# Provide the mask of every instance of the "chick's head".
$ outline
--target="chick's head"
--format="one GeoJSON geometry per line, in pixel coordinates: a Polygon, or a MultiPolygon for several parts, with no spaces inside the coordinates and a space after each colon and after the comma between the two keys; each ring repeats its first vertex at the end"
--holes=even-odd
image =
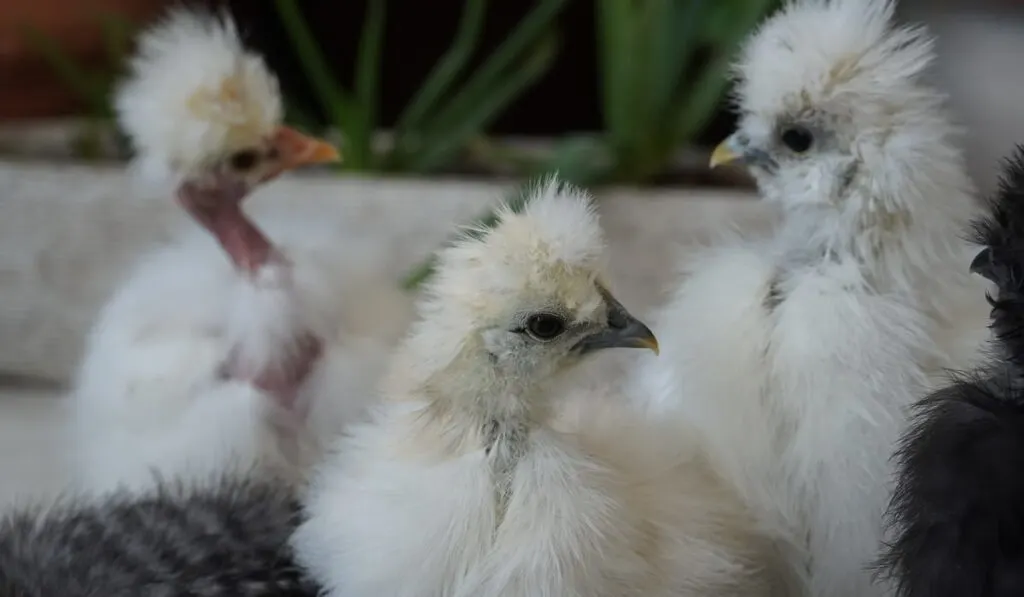
{"type": "Polygon", "coordinates": [[[419,305],[421,322],[415,336],[420,337],[420,354],[433,353],[442,366],[464,359],[485,370],[483,377],[538,381],[560,371],[596,350],[617,347],[644,347],[658,350],[654,334],[614,298],[603,281],[605,237],[586,193],[551,180],[538,186],[524,210],[517,214],[505,207],[500,210],[497,225],[490,231],[474,230],[440,253],[437,272],[419,305]]]}
{"type": "Polygon", "coordinates": [[[943,115],[943,96],[921,80],[933,57],[933,42],[924,29],[893,24],[894,3],[889,0],[791,0],[757,29],[744,45],[737,64],[734,93],[739,115],[738,129],[715,149],[710,165],[742,160],[756,179],[763,196],[787,207],[813,205],[880,211],[905,211],[919,198],[926,200],[931,189],[928,178],[937,168],[956,167],[960,156],[948,138],[953,130],[943,115]]]}
{"type": "Polygon", "coordinates": [[[244,48],[230,16],[176,7],[140,36],[137,51],[129,65],[129,73],[116,92],[116,112],[121,126],[134,143],[137,165],[150,180],[179,183],[216,175],[250,187],[298,166],[339,159],[336,150],[324,142],[306,136],[282,125],[282,102],[278,82],[260,56],[244,48]]]}

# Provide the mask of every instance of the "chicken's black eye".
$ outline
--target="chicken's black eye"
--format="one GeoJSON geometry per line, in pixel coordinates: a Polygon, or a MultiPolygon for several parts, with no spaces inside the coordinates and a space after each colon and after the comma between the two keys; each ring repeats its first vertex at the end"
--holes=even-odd
{"type": "Polygon", "coordinates": [[[526,329],[530,335],[539,340],[550,340],[561,334],[565,329],[565,323],[562,318],[554,314],[542,313],[531,315],[526,322],[526,329]]]}
{"type": "Polygon", "coordinates": [[[259,158],[258,152],[253,149],[239,151],[231,155],[229,159],[230,166],[234,171],[241,172],[246,172],[252,169],[256,164],[259,158]]]}
{"type": "Polygon", "coordinates": [[[813,136],[808,130],[802,127],[791,127],[784,130],[781,135],[781,140],[783,144],[791,150],[797,153],[803,153],[807,151],[813,143],[813,136]]]}

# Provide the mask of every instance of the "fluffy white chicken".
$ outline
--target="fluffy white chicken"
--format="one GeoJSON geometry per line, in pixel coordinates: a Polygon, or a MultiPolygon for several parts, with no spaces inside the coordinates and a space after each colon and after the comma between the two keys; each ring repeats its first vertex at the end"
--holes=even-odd
{"type": "Polygon", "coordinates": [[[803,576],[807,595],[845,597],[889,594],[889,586],[873,585],[869,568],[883,539],[883,514],[891,488],[890,457],[906,418],[906,408],[942,377],[944,367],[965,368],[980,358],[979,348],[987,336],[984,293],[968,272],[973,253],[962,239],[965,225],[977,205],[943,105],[943,97],[921,79],[933,57],[932,41],[923,29],[893,25],[893,3],[887,0],[796,0],[768,19],[745,44],[738,67],[739,129],[715,150],[711,164],[739,159],[751,169],[763,198],[779,206],[784,218],[768,238],[739,238],[699,252],[686,266],[681,282],[655,319],[664,338],[662,359],[640,362],[632,371],[628,391],[661,417],[673,412],[708,446],[714,468],[726,477],[787,549],[794,572],[803,576]]]}
{"type": "Polygon", "coordinates": [[[354,424],[314,476],[306,505],[306,519],[292,540],[299,560],[330,596],[385,595],[392,597],[580,597],[770,595],[770,549],[756,531],[748,515],[676,429],[635,422],[610,403],[560,417],[558,378],[591,352],[614,347],[658,347],[652,333],[611,296],[602,278],[604,236],[585,194],[552,183],[540,187],[524,213],[500,212],[500,224],[483,238],[471,236],[441,252],[438,271],[418,306],[420,318],[397,352],[382,385],[383,400],[369,422],[354,424]]]}
{"type": "Polygon", "coordinates": [[[103,491],[119,486],[147,489],[159,477],[210,477],[231,468],[247,470],[254,466],[289,480],[300,481],[324,438],[363,409],[347,397],[365,393],[349,379],[369,380],[386,347],[373,339],[350,337],[343,316],[347,286],[364,287],[370,282],[345,265],[350,258],[336,232],[321,223],[295,218],[267,222],[280,244],[273,243],[242,211],[242,201],[255,187],[296,166],[338,159],[332,147],[281,125],[282,105],[277,81],[259,56],[245,50],[230,18],[178,8],[142,35],[129,78],[119,90],[116,103],[120,121],[137,148],[136,166],[146,179],[176,188],[178,203],[202,226],[175,243],[144,256],[97,317],[71,397],[73,452],[82,488],[103,491]],[[312,400],[329,387],[333,402],[312,400]]]}

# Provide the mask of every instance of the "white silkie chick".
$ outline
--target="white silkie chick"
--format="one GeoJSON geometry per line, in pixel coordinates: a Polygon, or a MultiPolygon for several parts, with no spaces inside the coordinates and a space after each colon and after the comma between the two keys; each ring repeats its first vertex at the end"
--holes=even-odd
{"type": "Polygon", "coordinates": [[[211,477],[231,468],[247,470],[254,466],[289,480],[302,481],[308,463],[317,457],[321,437],[337,431],[338,424],[360,413],[362,406],[343,399],[346,376],[365,378],[385,353],[376,345],[347,337],[342,312],[348,286],[358,286],[342,238],[318,222],[282,219],[266,223],[280,244],[273,243],[242,210],[242,202],[254,188],[293,167],[338,159],[334,148],[281,125],[282,103],[277,81],[260,57],[243,48],[234,24],[225,16],[176,9],[142,35],[129,77],[117,94],[117,116],[137,149],[136,169],[148,180],[175,189],[178,202],[200,226],[177,242],[144,256],[105,306],[94,324],[71,398],[73,456],[82,488],[103,491],[116,487],[149,488],[160,477],[211,477]],[[333,389],[331,404],[311,399],[324,387],[333,389]]]}
{"type": "Polygon", "coordinates": [[[395,355],[381,390],[383,397],[369,422],[354,424],[313,476],[302,523],[293,540],[297,558],[329,596],[432,597],[621,597],[769,595],[770,552],[745,511],[675,428],[643,424],[595,396],[594,410],[560,417],[558,379],[589,354],[613,347],[658,347],[653,334],[609,294],[602,275],[604,240],[598,220],[585,194],[553,183],[540,187],[523,213],[500,212],[500,223],[482,238],[470,236],[440,253],[438,271],[418,305],[419,319],[395,355]]]}
{"type": "Polygon", "coordinates": [[[708,446],[715,469],[726,477],[787,549],[794,573],[803,576],[807,596],[847,597],[891,594],[891,587],[873,584],[869,568],[883,541],[883,514],[892,485],[891,453],[906,421],[907,407],[945,376],[944,367],[964,368],[981,358],[980,348],[988,335],[984,291],[968,272],[973,252],[962,238],[977,204],[940,94],[922,80],[933,57],[932,41],[923,29],[893,25],[893,3],[886,0],[796,0],[762,24],[745,45],[738,66],[739,129],[714,151],[711,164],[739,159],[750,168],[762,196],[782,211],[781,225],[766,238],[739,238],[699,252],[686,265],[680,284],[655,319],[665,338],[662,357],[633,368],[628,391],[662,419],[671,413],[708,446]]]}

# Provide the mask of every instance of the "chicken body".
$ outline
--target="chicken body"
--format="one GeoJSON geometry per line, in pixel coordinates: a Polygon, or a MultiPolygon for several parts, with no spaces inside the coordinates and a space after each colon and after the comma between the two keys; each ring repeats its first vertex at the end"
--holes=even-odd
{"type": "Polygon", "coordinates": [[[653,425],[595,396],[583,397],[576,413],[561,410],[553,379],[590,349],[653,345],[653,336],[606,292],[595,269],[603,241],[595,217],[577,195],[548,188],[532,200],[524,215],[503,214],[502,222],[482,240],[468,240],[443,252],[435,284],[418,307],[422,317],[396,355],[381,390],[384,399],[368,422],[353,425],[315,475],[305,506],[306,520],[292,539],[299,559],[330,596],[385,595],[392,597],[653,597],[771,595],[774,588],[773,550],[743,506],[674,427],[653,425]]]}
{"type": "Polygon", "coordinates": [[[402,313],[406,302],[390,281],[351,263],[358,242],[342,243],[332,226],[277,214],[266,226],[292,264],[288,269],[263,271],[255,281],[240,275],[214,239],[200,231],[189,232],[175,243],[143,257],[102,311],[87,342],[85,355],[70,403],[75,467],[82,488],[102,491],[120,486],[142,489],[152,485],[158,477],[204,477],[233,468],[254,466],[286,481],[300,482],[327,440],[360,415],[392,344],[405,322],[378,317],[375,324],[355,320],[382,312],[391,317],[402,313]],[[300,384],[287,410],[278,398],[248,379],[224,374],[226,365],[238,362],[237,347],[247,347],[251,359],[266,358],[282,347],[287,350],[294,329],[316,330],[323,344],[322,352],[300,384]],[[366,301],[367,307],[353,310],[352,303],[366,301]]]}
{"type": "Polygon", "coordinates": [[[1020,472],[1024,469],[1024,302],[1024,261],[1020,258],[1024,240],[1024,149],[1020,149],[1008,165],[998,195],[992,203],[992,213],[978,224],[978,242],[985,247],[972,266],[972,270],[993,281],[997,288],[992,300],[992,327],[996,335],[989,362],[969,373],[958,375],[950,384],[919,403],[918,415],[904,437],[898,454],[899,480],[890,509],[895,534],[882,559],[884,571],[897,582],[900,597],[1003,597],[1024,594],[1024,485],[1020,472]]]}
{"type": "Polygon", "coordinates": [[[384,406],[371,423],[356,425],[332,462],[332,473],[320,477],[306,506],[309,522],[295,536],[296,549],[310,573],[329,589],[328,595],[451,596],[604,597],[776,596],[781,577],[771,543],[758,533],[755,521],[694,447],[678,440],[678,429],[655,431],[648,425],[630,423],[628,411],[607,407],[600,417],[584,417],[577,422],[546,421],[531,430],[497,429],[500,439],[491,445],[481,432],[463,440],[466,448],[450,455],[431,452],[450,440],[442,429],[424,429],[420,422],[430,410],[423,399],[384,406]],[[506,485],[495,489],[495,470],[507,474],[506,485]]]}
{"type": "Polygon", "coordinates": [[[317,586],[303,577],[295,563],[286,539],[297,524],[298,504],[293,494],[282,485],[227,477],[205,485],[166,484],[144,497],[123,494],[107,496],[100,500],[67,496],[57,506],[16,510],[0,520],[0,597],[180,597],[316,597],[317,586]]]}
{"type": "Polygon", "coordinates": [[[761,521],[786,548],[793,573],[804,578],[803,595],[849,597],[891,594],[892,587],[874,583],[869,568],[883,539],[883,514],[892,486],[891,454],[905,423],[907,408],[944,378],[945,368],[971,366],[987,334],[982,286],[968,276],[969,251],[960,236],[974,209],[971,186],[936,92],[916,81],[932,55],[922,31],[891,26],[892,3],[876,0],[794,1],[759,29],[744,50],[738,91],[743,114],[738,132],[718,149],[749,164],[762,196],[782,209],[782,222],[770,236],[734,238],[696,254],[685,266],[679,285],[654,321],[664,338],[662,358],[637,364],[629,384],[631,394],[660,418],[675,416],[686,431],[701,436],[715,470],[736,488],[761,521]]]}

